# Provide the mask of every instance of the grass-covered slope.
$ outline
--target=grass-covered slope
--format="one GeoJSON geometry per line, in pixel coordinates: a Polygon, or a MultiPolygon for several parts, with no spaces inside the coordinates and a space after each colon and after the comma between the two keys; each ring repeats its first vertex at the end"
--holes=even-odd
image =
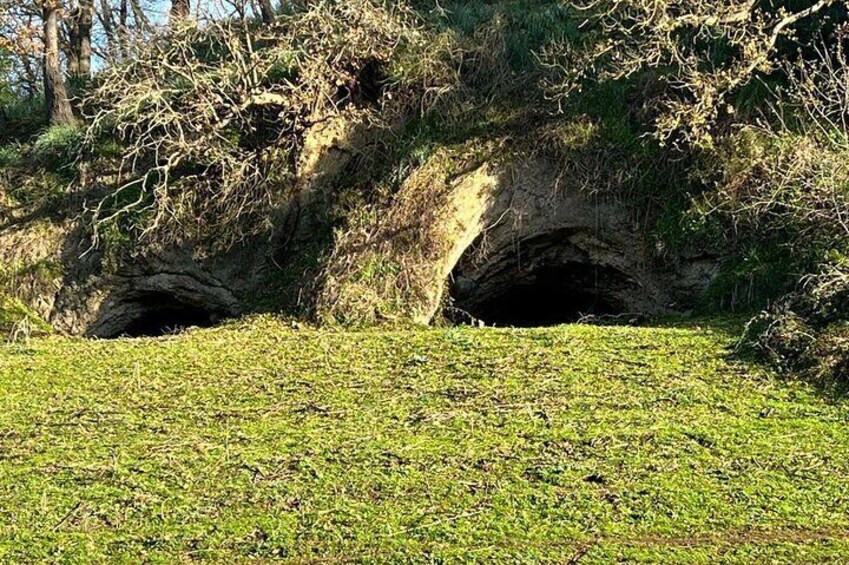
{"type": "Polygon", "coordinates": [[[782,381],[728,359],[729,335],[719,328],[608,328],[573,326],[534,330],[439,330],[350,333],[296,329],[269,320],[157,340],[96,342],[53,337],[10,346],[0,351],[0,562],[236,562],[287,558],[293,562],[501,562],[608,563],[616,560],[672,563],[837,562],[849,559],[849,413],[845,402],[825,399],[809,386],[782,381]]]}

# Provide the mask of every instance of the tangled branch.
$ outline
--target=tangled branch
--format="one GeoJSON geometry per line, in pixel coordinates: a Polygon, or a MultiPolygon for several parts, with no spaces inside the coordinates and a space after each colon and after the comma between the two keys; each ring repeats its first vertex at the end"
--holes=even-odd
{"type": "Polygon", "coordinates": [[[413,81],[433,88],[441,81],[425,71],[393,70],[392,66],[405,52],[425,53],[430,42],[409,10],[397,6],[389,10],[367,0],[348,2],[312,2],[296,13],[280,17],[272,26],[256,26],[244,19],[213,21],[203,26],[188,21],[148,44],[133,60],[102,72],[99,85],[84,104],[90,113],[87,143],[93,149],[106,138],[117,138],[123,145],[114,187],[94,210],[96,227],[118,221],[130,221],[140,228],[140,237],[174,240],[196,237],[213,237],[217,246],[226,246],[265,228],[270,210],[289,197],[305,132],[313,125],[335,115],[352,112],[379,123],[389,105],[405,104],[405,88],[413,81]]]}
{"type": "Polygon", "coordinates": [[[542,61],[553,75],[547,86],[554,97],[562,100],[581,88],[589,80],[613,80],[625,78],[649,69],[659,70],[670,89],[660,104],[656,135],[664,141],[680,134],[687,143],[710,147],[714,142],[714,127],[723,115],[734,114],[728,100],[732,94],[758,77],[769,75],[783,64],[778,56],[780,43],[794,40],[799,25],[836,8],[844,19],[849,2],[845,0],[809,0],[810,5],[797,11],[766,6],[755,0],[588,0],[580,6],[588,15],[584,26],[591,38],[586,48],[578,49],[562,45],[551,45],[543,52],[542,61]]]}

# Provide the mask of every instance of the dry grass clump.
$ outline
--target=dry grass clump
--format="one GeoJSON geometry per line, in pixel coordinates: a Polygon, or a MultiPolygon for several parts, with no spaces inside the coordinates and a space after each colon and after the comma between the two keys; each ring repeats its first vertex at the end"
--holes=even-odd
{"type": "Polygon", "coordinates": [[[821,51],[816,59],[796,64],[791,70],[793,79],[784,109],[795,109],[789,119],[741,133],[717,203],[734,223],[735,231],[743,237],[780,240],[791,261],[787,269],[794,269],[800,278],[798,288],[757,319],[751,326],[749,336],[754,345],[780,366],[809,376],[818,381],[849,383],[849,123],[848,70],[845,52],[841,48],[837,53],[821,51]]]}
{"type": "Polygon", "coordinates": [[[838,267],[831,267],[820,273],[808,277],[800,290],[790,295],[770,310],[764,313],[750,323],[747,333],[748,343],[779,367],[827,386],[836,386],[844,390],[849,383],[849,307],[849,264],[838,267]]]}
{"type": "Polygon", "coordinates": [[[26,340],[30,337],[52,333],[53,329],[19,299],[9,296],[0,291],[0,343],[8,342],[13,343],[26,340]]]}
{"type": "Polygon", "coordinates": [[[464,237],[462,225],[458,225],[455,217],[469,217],[472,223],[480,212],[475,196],[490,177],[482,168],[486,160],[483,156],[492,153],[494,143],[488,144],[441,148],[421,167],[410,174],[396,193],[389,193],[351,216],[345,229],[338,232],[332,253],[328,260],[316,306],[318,319],[325,324],[364,325],[380,322],[428,322],[447,276],[446,258],[464,237]]]}
{"type": "Polygon", "coordinates": [[[729,155],[719,190],[709,196],[710,204],[729,217],[733,228],[739,231],[773,236],[783,234],[790,236],[785,245],[794,256],[801,257],[819,254],[829,249],[838,250],[849,241],[849,227],[847,215],[849,204],[849,146],[783,129],[752,128],[741,131],[728,146],[729,155]]]}

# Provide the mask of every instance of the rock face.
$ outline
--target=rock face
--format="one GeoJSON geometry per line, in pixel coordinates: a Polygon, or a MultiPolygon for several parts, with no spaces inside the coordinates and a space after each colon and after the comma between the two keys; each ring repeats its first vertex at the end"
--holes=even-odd
{"type": "Polygon", "coordinates": [[[450,291],[457,313],[494,324],[507,325],[544,325],[574,321],[586,315],[656,316],[690,309],[711,281],[716,265],[714,260],[663,259],[626,206],[604,196],[563,188],[554,167],[542,158],[519,166],[506,184],[500,186],[486,215],[488,223],[453,268],[450,291]]]}
{"type": "MultiPolygon", "coordinates": [[[[673,257],[662,255],[627,205],[588,191],[569,188],[554,164],[544,158],[483,160],[462,155],[440,156],[440,167],[424,166],[421,173],[414,173],[394,198],[374,214],[375,224],[364,228],[356,239],[338,238],[325,270],[331,274],[317,290],[318,319],[431,322],[445,312],[450,319],[482,321],[494,325],[544,325],[574,321],[586,315],[652,316],[690,310],[716,275],[717,259],[710,257],[673,257]]],[[[212,259],[196,260],[189,245],[129,259],[104,274],[103,259],[75,240],[73,224],[49,230],[50,238],[43,237],[43,226],[29,235],[39,243],[27,251],[19,242],[27,239],[26,228],[0,233],[0,263],[46,261],[62,267],[22,286],[26,301],[61,332],[89,336],[158,335],[180,327],[212,325],[223,319],[254,310],[269,269],[288,270],[293,266],[276,264],[274,238],[247,242],[244,246],[212,259]]],[[[289,211],[276,211],[275,220],[302,239],[310,235],[292,214],[314,223],[315,214],[304,208],[326,206],[337,179],[366,135],[356,128],[328,135],[326,127],[314,144],[321,155],[309,156],[299,192],[289,211]]]]}
{"type": "MultiPolygon", "coordinates": [[[[96,254],[88,255],[73,226],[66,225],[64,230],[54,231],[53,250],[45,254],[36,247],[27,248],[19,263],[18,274],[3,287],[18,289],[18,296],[57,330],[64,333],[97,337],[115,337],[121,335],[156,335],[181,327],[211,325],[223,318],[237,314],[240,310],[240,302],[234,290],[221,280],[232,281],[227,272],[212,264],[201,265],[191,259],[189,255],[172,252],[160,257],[146,256],[121,266],[114,272],[106,274],[101,267],[102,258],[96,254]],[[34,266],[43,264],[52,266],[38,271],[38,277],[26,285],[23,273],[34,272],[34,266]]],[[[10,264],[8,248],[0,255],[0,263],[10,264]]]]}
{"type": "Polygon", "coordinates": [[[412,177],[381,216],[385,221],[335,261],[347,267],[347,272],[338,278],[332,300],[325,301],[335,317],[345,319],[353,309],[365,309],[352,317],[356,320],[405,319],[428,324],[444,309],[450,319],[479,321],[497,325],[544,325],[574,321],[586,315],[653,316],[690,310],[714,277],[717,263],[713,258],[662,257],[625,204],[582,190],[570,189],[555,164],[541,157],[528,160],[480,163],[459,175],[448,169],[443,179],[412,177]],[[395,269],[373,269],[374,265],[393,265],[395,269]],[[342,304],[346,310],[341,316],[333,310],[342,304]]]}
{"type": "Polygon", "coordinates": [[[293,193],[288,203],[280,209],[269,211],[269,223],[274,225],[270,234],[255,238],[225,253],[199,259],[190,242],[118,259],[106,259],[98,249],[93,249],[77,221],[14,222],[7,228],[0,227],[0,275],[11,266],[14,274],[5,281],[0,278],[0,294],[13,292],[60,332],[95,337],[158,335],[185,327],[214,325],[218,321],[257,309],[257,302],[268,294],[267,281],[290,267],[275,260],[275,255],[283,240],[307,238],[333,187],[333,180],[339,177],[357,149],[369,141],[370,126],[361,116],[345,114],[317,124],[305,137],[293,193]],[[28,275],[37,265],[52,265],[50,270],[40,269],[38,278],[28,275]]]}

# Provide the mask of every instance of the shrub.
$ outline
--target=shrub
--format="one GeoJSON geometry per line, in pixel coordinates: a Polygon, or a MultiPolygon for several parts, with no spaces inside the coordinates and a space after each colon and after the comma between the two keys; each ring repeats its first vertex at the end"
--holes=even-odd
{"type": "Polygon", "coordinates": [[[12,143],[0,146],[0,172],[15,165],[19,161],[21,154],[21,146],[16,143],[12,143]]]}
{"type": "Polygon", "coordinates": [[[791,89],[780,107],[776,126],[765,125],[754,132],[744,132],[726,169],[726,179],[718,197],[736,232],[750,239],[769,239],[781,241],[800,282],[794,290],[753,321],[746,337],[747,343],[782,368],[802,374],[821,383],[849,385],[849,127],[845,119],[849,112],[849,66],[843,51],[832,52],[822,49],[814,59],[797,63],[790,69],[791,89]]]}
{"type": "Polygon", "coordinates": [[[44,99],[40,96],[32,97],[16,97],[7,103],[0,106],[0,144],[15,142],[27,142],[47,125],[44,109],[44,99]]]}
{"type": "Polygon", "coordinates": [[[748,327],[744,342],[747,347],[761,354],[781,369],[804,376],[822,385],[844,389],[849,385],[849,265],[845,264],[838,267],[833,267],[808,278],[802,288],[786,297],[776,305],[753,320],[748,327]]]}
{"type": "Polygon", "coordinates": [[[37,137],[28,153],[27,157],[35,164],[51,171],[58,171],[67,170],[78,158],[83,145],[84,133],[78,125],[61,125],[59,126],[52,126],[37,137]]]}
{"type": "Polygon", "coordinates": [[[213,22],[201,28],[190,22],[151,42],[133,60],[100,73],[99,84],[85,103],[91,119],[86,142],[93,147],[109,136],[126,145],[117,176],[121,181],[98,206],[95,225],[123,219],[144,238],[166,242],[193,237],[223,248],[266,228],[270,210],[284,202],[295,192],[295,173],[305,134],[312,126],[338,115],[377,125],[391,120],[394,113],[449,90],[454,71],[431,48],[445,44],[426,34],[410,10],[401,5],[390,8],[368,0],[349,2],[308,2],[294,13],[283,15],[271,26],[252,27],[248,21],[232,20],[213,22]]]}
{"type": "Polygon", "coordinates": [[[77,163],[83,146],[83,130],[77,126],[54,126],[44,131],[30,144],[13,143],[0,148],[0,188],[9,200],[6,205],[23,206],[19,213],[25,209],[30,212],[37,210],[50,213],[59,211],[63,197],[66,193],[68,187],[77,177],[77,163]]]}

